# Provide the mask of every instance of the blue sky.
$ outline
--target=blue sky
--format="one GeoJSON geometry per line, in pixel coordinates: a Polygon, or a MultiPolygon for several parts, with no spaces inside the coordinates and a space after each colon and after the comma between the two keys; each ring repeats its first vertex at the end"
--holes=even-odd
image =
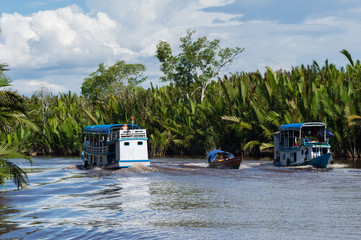
{"type": "Polygon", "coordinates": [[[76,4],[86,11],[88,11],[87,7],[84,0],[75,1],[73,0],[52,0],[44,1],[38,0],[40,1],[24,0],[2,0],[1,12],[4,13],[14,13],[16,12],[25,15],[31,15],[31,14],[39,11],[52,10],[69,6],[69,5],[76,4]]]}
{"type": "Polygon", "coordinates": [[[267,65],[275,70],[282,69],[290,69],[301,64],[311,64],[315,59],[321,66],[326,59],[340,67],[344,66],[349,62],[339,51],[346,48],[354,59],[361,59],[361,2],[357,0],[292,0],[171,0],[167,1],[161,0],[81,0],[77,1],[65,0],[36,1],[28,0],[2,0],[0,11],[0,63],[7,63],[11,70],[7,73],[12,81],[13,88],[21,94],[30,95],[41,88],[45,88],[54,93],[71,91],[79,94],[82,82],[89,74],[95,71],[100,63],[111,65],[120,60],[124,60],[129,63],[143,63],[147,68],[148,81],[142,85],[147,88],[152,81],[155,85],[160,84],[158,80],[162,74],[159,70],[160,64],[154,56],[156,44],[161,40],[169,42],[176,53],[179,43],[179,38],[186,34],[187,29],[196,30],[196,38],[205,35],[210,39],[219,38],[223,47],[242,47],[246,49],[233,65],[224,70],[220,75],[232,72],[264,70],[267,65]]]}

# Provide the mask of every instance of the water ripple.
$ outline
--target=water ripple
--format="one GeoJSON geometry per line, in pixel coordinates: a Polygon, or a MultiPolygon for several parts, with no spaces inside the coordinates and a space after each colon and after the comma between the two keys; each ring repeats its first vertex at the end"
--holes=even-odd
{"type": "Polygon", "coordinates": [[[152,162],[152,167],[148,168],[141,166],[113,171],[100,169],[82,170],[73,159],[61,158],[35,161],[37,170],[29,173],[31,185],[27,190],[11,191],[11,185],[0,194],[0,235],[2,239],[233,239],[359,239],[360,234],[361,210],[359,206],[361,198],[361,171],[341,164],[335,164],[325,171],[317,171],[311,168],[275,168],[270,161],[244,161],[238,170],[209,169],[204,159],[157,159],[152,162]],[[62,164],[58,166],[53,162],[58,160],[62,164]]]}

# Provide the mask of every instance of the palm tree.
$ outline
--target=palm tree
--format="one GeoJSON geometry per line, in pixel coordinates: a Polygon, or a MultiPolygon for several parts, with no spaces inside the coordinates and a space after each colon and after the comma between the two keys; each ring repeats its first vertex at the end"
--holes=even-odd
{"type": "Polygon", "coordinates": [[[28,178],[26,172],[8,159],[12,159],[23,158],[31,162],[32,162],[31,157],[23,155],[23,154],[17,152],[13,149],[8,148],[6,144],[5,146],[0,146],[0,185],[4,186],[5,184],[5,180],[8,179],[12,179],[17,188],[22,188],[27,185],[28,185],[28,178]]]}
{"type": "MultiPolygon", "coordinates": [[[[14,127],[22,124],[26,124],[34,128],[36,127],[28,120],[24,114],[25,110],[20,96],[14,92],[4,90],[0,90],[0,131],[9,132],[14,131],[14,127]]],[[[0,146],[0,185],[4,186],[5,182],[5,179],[12,179],[17,187],[20,188],[27,184],[27,176],[25,172],[15,164],[8,159],[23,158],[31,162],[31,158],[17,152],[13,149],[8,148],[6,144],[2,146],[0,146]]],[[[6,64],[0,64],[0,88],[10,86],[9,81],[4,72],[8,70],[6,64]]]]}

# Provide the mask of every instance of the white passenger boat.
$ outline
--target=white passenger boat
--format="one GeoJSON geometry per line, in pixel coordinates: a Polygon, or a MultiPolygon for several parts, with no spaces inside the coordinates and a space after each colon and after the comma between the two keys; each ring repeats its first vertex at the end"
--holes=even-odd
{"type": "Polygon", "coordinates": [[[274,159],[273,164],[276,166],[294,166],[311,165],[315,167],[326,168],[328,164],[332,162],[332,155],[330,150],[329,137],[334,135],[329,131],[324,123],[318,122],[308,122],[306,123],[294,123],[283,125],[280,127],[279,131],[274,134],[274,159]]]}
{"type": "Polygon", "coordinates": [[[95,166],[110,169],[131,167],[136,164],[140,164],[146,166],[150,166],[150,161],[148,158],[147,139],[146,129],[140,129],[139,126],[131,124],[108,124],[106,125],[97,125],[87,126],[85,129],[82,158],[85,168],[93,167],[95,166]]]}

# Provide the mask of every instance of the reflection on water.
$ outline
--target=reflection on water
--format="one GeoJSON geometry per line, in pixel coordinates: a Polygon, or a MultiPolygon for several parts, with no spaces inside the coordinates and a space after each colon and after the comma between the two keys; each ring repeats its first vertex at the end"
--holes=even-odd
{"type": "Polygon", "coordinates": [[[244,161],[239,169],[209,169],[204,159],[153,159],[151,168],[140,166],[112,171],[99,169],[82,170],[74,166],[81,163],[78,159],[60,158],[35,158],[34,170],[29,173],[31,185],[27,190],[12,191],[13,186],[9,182],[4,192],[0,193],[0,236],[4,239],[165,239],[342,239],[359,239],[361,232],[359,225],[361,218],[360,202],[361,198],[361,171],[339,163],[324,171],[308,167],[296,168],[278,168],[273,166],[270,161],[244,161]]]}

